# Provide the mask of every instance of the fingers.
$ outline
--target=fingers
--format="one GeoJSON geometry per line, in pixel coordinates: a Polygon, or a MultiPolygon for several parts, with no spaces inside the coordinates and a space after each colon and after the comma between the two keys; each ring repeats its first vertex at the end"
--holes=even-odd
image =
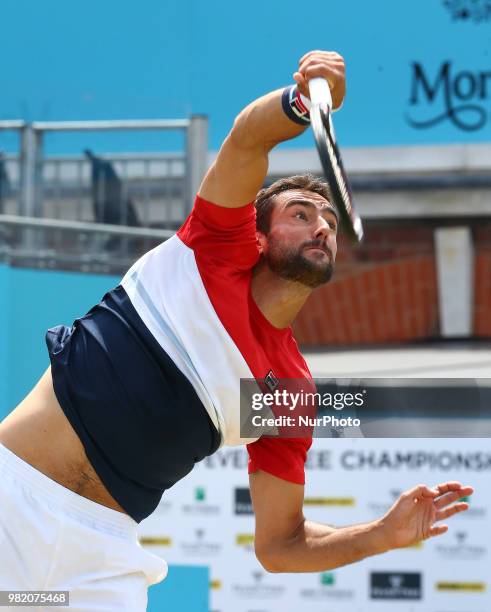
{"type": "Polygon", "coordinates": [[[432,537],[441,535],[447,532],[448,530],[448,526],[444,524],[445,525],[442,525],[434,526],[430,528],[428,533],[428,537],[432,537]]]}
{"type": "Polygon", "coordinates": [[[402,497],[410,497],[416,500],[419,498],[434,498],[439,495],[438,491],[434,489],[430,489],[427,485],[421,484],[416,486],[402,494],[402,497]]]}
{"type": "Polygon", "coordinates": [[[463,497],[471,495],[474,491],[471,486],[463,486],[459,481],[449,481],[438,485],[434,488],[438,491],[439,495],[435,501],[435,506],[437,509],[441,509],[458,500],[463,497]]]}
{"type": "Polygon", "coordinates": [[[298,84],[302,93],[308,92],[307,82],[311,79],[317,77],[322,77],[328,81],[331,91],[335,108],[341,104],[345,93],[345,67],[344,60],[338,53],[315,50],[306,54],[300,59],[298,71],[295,73],[294,78],[298,84]],[[303,81],[299,81],[298,75],[302,76],[303,81]]]}
{"type": "Polygon", "coordinates": [[[336,52],[327,51],[319,50],[313,50],[306,53],[299,61],[299,66],[308,62],[315,59],[323,58],[327,58],[331,60],[339,60],[344,61],[341,55],[336,52]]]}
{"type": "Polygon", "coordinates": [[[299,71],[304,77],[308,81],[316,77],[321,77],[326,79],[329,83],[331,90],[334,90],[340,83],[341,78],[344,82],[344,65],[328,63],[324,60],[318,61],[310,61],[306,64],[300,66],[299,71]]]}
{"type": "Polygon", "coordinates": [[[420,484],[403,493],[402,497],[410,497],[414,499],[423,498],[431,498],[435,499],[435,508],[440,509],[464,497],[472,494],[475,490],[470,486],[463,486],[459,481],[451,481],[449,482],[442,483],[433,488],[430,488],[424,484],[420,484]]]}
{"type": "Polygon", "coordinates": [[[435,499],[435,506],[438,510],[456,501],[461,499],[465,494],[463,495],[459,489],[458,491],[454,491],[446,493],[440,496],[435,499]]]}
{"type": "Polygon", "coordinates": [[[310,93],[309,95],[308,83],[304,76],[299,72],[294,72],[293,77],[298,86],[299,89],[302,94],[308,97],[309,97],[310,93]]]}
{"type": "Polygon", "coordinates": [[[297,70],[293,75],[294,80],[299,84],[302,83],[306,83],[305,77],[299,72],[297,70]]]}
{"type": "Polygon", "coordinates": [[[306,62],[307,60],[315,55],[318,55],[324,53],[320,50],[314,50],[307,52],[299,61],[299,66],[303,64],[302,63],[306,62]]]}
{"type": "Polygon", "coordinates": [[[460,512],[465,511],[469,508],[468,504],[464,502],[460,502],[460,503],[450,506],[441,510],[437,511],[435,519],[437,521],[443,520],[448,518],[460,512]]]}
{"type": "Polygon", "coordinates": [[[469,486],[464,486],[458,481],[451,481],[442,483],[434,487],[439,491],[440,495],[453,491],[458,491],[461,497],[471,495],[474,491],[473,487],[469,486]]]}

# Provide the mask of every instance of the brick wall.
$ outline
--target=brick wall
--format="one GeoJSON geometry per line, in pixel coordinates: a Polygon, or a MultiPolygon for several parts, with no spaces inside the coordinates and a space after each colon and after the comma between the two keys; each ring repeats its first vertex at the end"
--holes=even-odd
{"type": "MultiPolygon", "coordinates": [[[[334,278],[329,284],[314,291],[294,323],[296,338],[303,345],[325,345],[336,346],[396,343],[439,338],[439,325],[437,283],[433,238],[435,227],[442,226],[444,221],[420,221],[372,222],[365,225],[366,237],[362,247],[353,248],[341,238],[334,278]]],[[[475,250],[475,336],[491,337],[491,224],[474,222],[475,250]]]]}
{"type": "Polygon", "coordinates": [[[475,307],[474,312],[474,332],[477,337],[491,338],[491,223],[487,222],[477,226],[474,232],[475,257],[474,300],[475,307]]]}

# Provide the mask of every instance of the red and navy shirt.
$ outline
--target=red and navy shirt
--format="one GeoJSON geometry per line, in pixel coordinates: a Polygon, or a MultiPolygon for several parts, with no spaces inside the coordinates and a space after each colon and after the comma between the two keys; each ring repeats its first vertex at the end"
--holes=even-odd
{"type": "MultiPolygon", "coordinates": [[[[221,434],[223,445],[242,444],[239,427],[240,378],[265,378],[271,370],[277,378],[311,378],[308,367],[299,350],[290,328],[276,329],[262,314],[251,296],[252,270],[259,258],[256,236],[256,217],[253,203],[237,208],[225,208],[206,201],[198,196],[193,211],[175,236],[146,255],[130,270],[122,284],[140,315],[192,383],[221,434]],[[166,319],[175,339],[174,344],[157,329],[151,313],[135,289],[140,282],[146,289],[147,295],[166,319]]],[[[250,472],[260,469],[296,483],[304,483],[304,464],[311,439],[276,439],[263,437],[248,446],[250,472]]]]}
{"type": "Polygon", "coordinates": [[[271,370],[278,379],[312,379],[290,329],[276,329],[262,314],[251,296],[252,270],[259,258],[256,240],[255,209],[252,203],[240,208],[220,207],[197,197],[193,210],[176,235],[145,254],[130,268],[119,285],[86,315],[75,321],[72,327],[58,326],[47,333],[55,391],[62,407],[83,443],[89,459],[110,492],[130,515],[139,521],[152,512],[164,491],[191,470],[195,462],[212,453],[220,446],[246,444],[249,455],[249,472],[263,470],[283,479],[300,484],[304,484],[304,465],[311,438],[282,438],[262,437],[253,442],[240,435],[240,379],[264,379],[271,370]]]}

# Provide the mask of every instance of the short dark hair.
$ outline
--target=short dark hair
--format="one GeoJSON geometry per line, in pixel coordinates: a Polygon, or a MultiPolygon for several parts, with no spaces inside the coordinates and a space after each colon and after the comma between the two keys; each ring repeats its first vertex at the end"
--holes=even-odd
{"type": "Polygon", "coordinates": [[[302,189],[316,193],[330,201],[330,193],[327,183],[309,173],[278,179],[268,187],[263,189],[258,193],[255,201],[256,213],[256,229],[266,235],[270,230],[270,225],[275,195],[288,190],[302,189]]]}

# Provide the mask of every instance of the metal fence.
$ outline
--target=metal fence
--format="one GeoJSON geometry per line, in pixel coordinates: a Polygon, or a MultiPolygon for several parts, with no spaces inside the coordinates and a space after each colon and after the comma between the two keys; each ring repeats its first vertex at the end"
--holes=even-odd
{"type": "Polygon", "coordinates": [[[187,120],[60,122],[40,122],[29,124],[19,121],[0,121],[0,130],[15,130],[19,137],[19,154],[0,156],[0,259],[18,265],[120,273],[142,253],[172,235],[188,213],[206,168],[207,156],[207,118],[202,116],[194,116],[187,120]],[[110,130],[160,130],[185,132],[185,150],[172,153],[97,155],[88,150],[82,155],[48,157],[43,154],[43,141],[46,134],[56,132],[92,132],[110,130]]]}

